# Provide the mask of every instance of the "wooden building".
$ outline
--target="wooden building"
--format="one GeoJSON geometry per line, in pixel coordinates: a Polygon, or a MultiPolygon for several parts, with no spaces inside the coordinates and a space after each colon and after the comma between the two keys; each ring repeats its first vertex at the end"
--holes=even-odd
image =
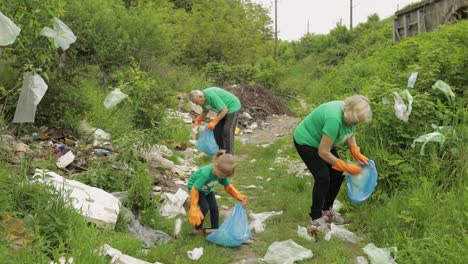
{"type": "Polygon", "coordinates": [[[468,0],[424,0],[419,2],[409,5],[395,13],[396,18],[394,20],[393,33],[394,31],[394,41],[399,41],[407,37],[408,37],[435,30],[439,24],[445,24],[450,22],[454,22],[460,19],[467,19],[468,0]]]}

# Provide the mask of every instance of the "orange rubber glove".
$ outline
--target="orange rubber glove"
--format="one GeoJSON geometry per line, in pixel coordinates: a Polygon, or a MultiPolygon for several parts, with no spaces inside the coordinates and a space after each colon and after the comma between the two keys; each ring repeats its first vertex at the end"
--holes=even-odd
{"type": "Polygon", "coordinates": [[[194,226],[197,226],[201,224],[201,222],[204,218],[204,216],[200,209],[198,205],[199,197],[199,191],[194,187],[193,186],[190,192],[190,200],[189,219],[189,223],[194,226]]]}
{"type": "Polygon", "coordinates": [[[363,167],[353,164],[349,164],[344,161],[340,159],[338,159],[336,163],[332,166],[332,169],[339,171],[346,172],[350,174],[355,176],[357,175],[361,172],[362,168],[363,167]]]}
{"type": "Polygon", "coordinates": [[[216,120],[213,120],[209,123],[207,128],[211,130],[213,130],[218,123],[219,122],[215,119],[216,120]]]}
{"type": "Polygon", "coordinates": [[[238,201],[242,201],[243,202],[243,206],[245,206],[247,202],[247,198],[246,196],[241,194],[232,184],[228,184],[230,185],[224,187],[225,191],[233,197],[237,199],[238,201]]]}
{"type": "Polygon", "coordinates": [[[199,126],[200,124],[203,120],[203,116],[201,115],[200,115],[196,117],[194,123],[192,124],[192,128],[199,126]]]}
{"type": "Polygon", "coordinates": [[[361,162],[365,165],[369,167],[368,158],[361,154],[360,149],[357,145],[354,145],[350,147],[350,151],[353,156],[354,157],[356,161],[361,162]]]}

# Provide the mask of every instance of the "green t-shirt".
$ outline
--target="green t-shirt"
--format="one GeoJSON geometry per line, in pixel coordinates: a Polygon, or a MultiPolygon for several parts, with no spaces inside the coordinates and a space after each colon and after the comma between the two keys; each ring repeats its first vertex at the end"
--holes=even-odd
{"type": "Polygon", "coordinates": [[[218,183],[222,184],[224,186],[229,186],[230,182],[229,178],[218,178],[213,172],[213,165],[208,165],[201,168],[192,174],[189,180],[188,185],[188,191],[190,192],[191,188],[194,187],[198,190],[204,195],[208,195],[212,192],[212,188],[218,183]]]}
{"type": "Polygon", "coordinates": [[[332,102],[325,103],[319,106],[302,121],[295,129],[294,136],[295,141],[300,145],[306,145],[318,148],[323,134],[325,134],[333,140],[333,145],[335,145],[346,142],[353,134],[355,130],[355,126],[347,126],[344,121],[343,112],[343,101],[330,101],[332,102]]]}
{"type": "Polygon", "coordinates": [[[218,113],[222,111],[225,106],[227,107],[227,114],[229,114],[240,110],[241,104],[239,100],[236,96],[229,92],[217,87],[211,87],[203,90],[205,97],[205,103],[201,106],[205,110],[210,110],[218,113]]]}

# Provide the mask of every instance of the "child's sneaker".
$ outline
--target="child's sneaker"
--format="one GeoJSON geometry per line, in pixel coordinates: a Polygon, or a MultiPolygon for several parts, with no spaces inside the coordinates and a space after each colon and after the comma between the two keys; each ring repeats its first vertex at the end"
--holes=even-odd
{"type": "Polygon", "coordinates": [[[323,210],[323,214],[322,218],[324,218],[327,222],[330,221],[333,223],[341,225],[346,223],[349,222],[342,217],[341,214],[332,209],[324,211],[323,210]]]}
{"type": "Polygon", "coordinates": [[[202,229],[194,229],[193,231],[188,234],[193,236],[197,235],[206,236],[206,234],[204,230],[202,229]]]}

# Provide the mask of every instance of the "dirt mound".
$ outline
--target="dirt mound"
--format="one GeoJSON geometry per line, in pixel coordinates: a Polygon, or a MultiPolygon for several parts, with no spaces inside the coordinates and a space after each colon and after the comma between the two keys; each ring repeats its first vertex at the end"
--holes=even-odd
{"type": "Polygon", "coordinates": [[[238,97],[242,105],[241,112],[246,112],[250,114],[254,119],[264,119],[268,116],[275,115],[285,115],[294,117],[296,115],[290,111],[282,101],[268,90],[262,86],[258,85],[232,85],[224,88],[238,97]]]}

